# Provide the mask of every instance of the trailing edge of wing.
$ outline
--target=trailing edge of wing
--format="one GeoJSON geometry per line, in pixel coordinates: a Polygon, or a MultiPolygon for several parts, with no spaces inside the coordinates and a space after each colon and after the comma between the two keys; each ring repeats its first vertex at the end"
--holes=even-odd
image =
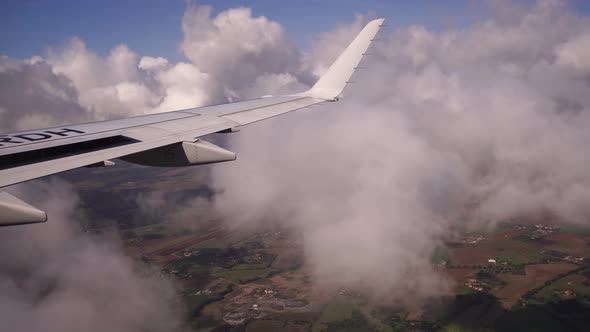
{"type": "Polygon", "coordinates": [[[311,89],[303,93],[303,95],[325,100],[335,100],[341,93],[357,67],[383,23],[385,19],[381,18],[369,22],[351,43],[330,67],[328,70],[311,89]]]}

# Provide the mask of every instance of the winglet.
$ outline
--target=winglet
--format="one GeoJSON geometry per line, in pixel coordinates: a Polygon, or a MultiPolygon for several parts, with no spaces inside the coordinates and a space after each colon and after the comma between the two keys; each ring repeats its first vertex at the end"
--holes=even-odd
{"type": "Polygon", "coordinates": [[[335,101],[342,91],[352,75],[375,36],[384,22],[383,18],[370,21],[330,67],[325,74],[320,77],[320,78],[311,89],[303,93],[302,95],[320,99],[335,101]]]}

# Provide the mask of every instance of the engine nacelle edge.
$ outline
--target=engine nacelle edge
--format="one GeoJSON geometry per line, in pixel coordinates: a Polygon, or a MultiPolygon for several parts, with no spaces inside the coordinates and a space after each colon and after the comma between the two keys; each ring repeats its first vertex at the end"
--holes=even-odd
{"type": "Polygon", "coordinates": [[[228,161],[232,161],[236,159],[235,153],[203,140],[200,139],[195,142],[180,142],[133,154],[119,158],[128,162],[147,166],[166,167],[174,167],[198,165],[222,162],[228,161]]]}

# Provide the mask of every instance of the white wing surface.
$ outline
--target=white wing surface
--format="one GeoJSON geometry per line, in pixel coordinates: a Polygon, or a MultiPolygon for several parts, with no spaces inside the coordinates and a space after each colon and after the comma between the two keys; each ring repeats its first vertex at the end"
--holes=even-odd
{"type": "MultiPolygon", "coordinates": [[[[379,19],[369,23],[310,90],[294,95],[269,97],[239,102],[115,120],[10,133],[0,135],[0,188],[22,182],[81,167],[106,166],[113,163],[109,160],[117,158],[134,163],[151,166],[187,166],[235,160],[235,153],[205,141],[200,137],[214,133],[235,131],[238,127],[313,105],[329,101],[336,101],[384,21],[379,19]]],[[[0,192],[0,226],[41,222],[48,220],[45,213],[4,192],[0,192]]]]}

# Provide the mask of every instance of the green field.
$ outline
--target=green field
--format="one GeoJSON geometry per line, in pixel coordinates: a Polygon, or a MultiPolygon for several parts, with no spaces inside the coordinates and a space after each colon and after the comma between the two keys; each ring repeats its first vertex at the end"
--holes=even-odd
{"type": "Polygon", "coordinates": [[[171,226],[167,224],[152,224],[144,226],[135,228],[130,232],[136,237],[140,237],[148,239],[159,239],[170,236],[187,235],[192,234],[191,230],[175,227],[171,226]]]}
{"type": "Polygon", "coordinates": [[[522,241],[510,239],[495,239],[491,245],[498,253],[495,258],[499,264],[505,262],[509,264],[518,265],[541,263],[544,259],[544,257],[541,253],[544,249],[534,242],[522,241]]]}
{"type": "Polygon", "coordinates": [[[459,324],[453,323],[446,326],[441,329],[442,332],[494,332],[495,330],[491,328],[483,328],[479,329],[470,327],[466,327],[459,324]]]}
{"type": "Polygon", "coordinates": [[[570,298],[590,298],[590,286],[582,284],[589,279],[580,274],[573,274],[558,280],[545,287],[535,295],[535,299],[541,301],[557,301],[570,298]],[[569,290],[574,292],[576,296],[570,297],[566,296],[562,291],[569,290]]]}
{"type": "Polygon", "coordinates": [[[248,324],[246,328],[246,332],[268,332],[281,331],[284,325],[284,322],[279,320],[254,320],[248,324]]]}
{"type": "Polygon", "coordinates": [[[512,252],[504,254],[495,256],[497,263],[506,263],[514,265],[520,265],[540,263],[543,262],[543,256],[540,254],[525,254],[518,252],[512,252]]]}
{"type": "Polygon", "coordinates": [[[449,249],[445,245],[441,245],[437,247],[436,247],[433,253],[431,258],[431,262],[434,264],[440,264],[448,262],[450,258],[449,249]]]}
{"type": "Polygon", "coordinates": [[[266,263],[259,263],[257,264],[239,264],[232,267],[232,270],[236,271],[245,270],[264,269],[268,267],[270,265],[266,263]]]}
{"type": "Polygon", "coordinates": [[[187,309],[188,315],[191,317],[198,315],[201,310],[208,304],[217,301],[221,299],[231,290],[231,286],[227,283],[220,283],[206,290],[210,292],[199,294],[199,291],[203,292],[204,289],[194,288],[190,289],[186,289],[181,292],[183,299],[187,309]]]}
{"type": "Polygon", "coordinates": [[[252,281],[269,276],[275,271],[270,268],[252,269],[232,270],[217,268],[211,270],[215,275],[226,279],[232,282],[240,284],[252,281]]]}
{"type": "Polygon", "coordinates": [[[590,227],[581,226],[575,225],[568,225],[560,227],[562,228],[560,229],[564,232],[570,233],[583,236],[590,236],[590,227]]]}
{"type": "Polygon", "coordinates": [[[355,304],[346,301],[342,299],[335,299],[324,306],[323,310],[313,325],[311,330],[315,332],[326,331],[373,331],[373,329],[364,315],[355,304]]]}
{"type": "Polygon", "coordinates": [[[328,304],[324,309],[318,320],[321,323],[331,323],[351,318],[352,313],[355,308],[353,304],[349,303],[344,303],[335,301],[328,304]]]}
{"type": "Polygon", "coordinates": [[[228,247],[231,245],[231,241],[229,239],[225,238],[211,238],[213,239],[208,239],[190,247],[191,250],[201,249],[204,248],[223,249],[228,247]]]}

